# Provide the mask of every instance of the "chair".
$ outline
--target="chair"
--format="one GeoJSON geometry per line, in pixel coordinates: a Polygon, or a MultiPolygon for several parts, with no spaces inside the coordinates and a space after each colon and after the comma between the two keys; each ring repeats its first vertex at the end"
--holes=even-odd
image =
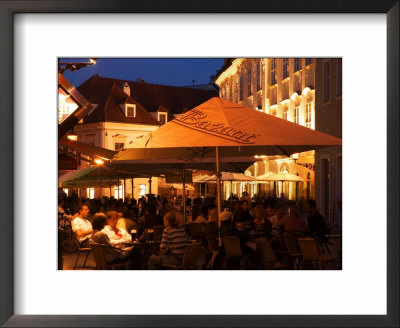
{"type": "Polygon", "coordinates": [[[73,232],[74,235],[77,243],[78,245],[77,255],[76,260],[74,266],[74,270],[76,269],[78,261],[79,258],[82,253],[86,253],[85,259],[84,262],[82,269],[84,269],[90,252],[92,248],[80,247],[80,243],[78,238],[76,234],[73,232]]]}
{"type": "Polygon", "coordinates": [[[103,248],[107,246],[96,243],[91,243],[90,246],[96,265],[96,269],[110,269],[114,270],[116,268],[121,268],[125,267],[127,270],[129,262],[129,261],[124,262],[115,264],[107,264],[105,260],[103,248]]]}
{"type": "Polygon", "coordinates": [[[241,268],[241,264],[242,260],[244,260],[246,266],[246,259],[243,255],[241,250],[240,241],[238,237],[232,236],[226,236],[228,237],[223,237],[222,240],[226,256],[224,264],[224,268],[226,269],[226,265],[228,261],[235,260],[239,260],[239,265],[241,268]]]}
{"type": "Polygon", "coordinates": [[[283,234],[283,238],[289,254],[289,259],[291,263],[290,263],[293,268],[293,265],[296,269],[300,269],[300,267],[302,263],[302,254],[299,248],[298,242],[296,236],[290,233],[287,232],[283,234]]]}
{"type": "Polygon", "coordinates": [[[204,228],[204,232],[208,246],[211,252],[214,252],[218,247],[218,228],[216,223],[214,222],[209,222],[205,224],[204,228]]]}
{"type": "Polygon", "coordinates": [[[315,240],[312,238],[298,238],[298,241],[303,259],[303,263],[307,262],[309,263],[316,264],[316,268],[320,270],[319,264],[325,262],[334,262],[334,261],[339,259],[339,257],[337,256],[332,255],[324,256],[320,256],[318,253],[317,246],[315,240]]]}
{"type": "Polygon", "coordinates": [[[260,259],[260,265],[262,269],[272,269],[274,264],[278,261],[277,260],[275,254],[271,247],[270,242],[264,237],[260,237],[255,239],[256,247],[256,252],[258,256],[260,259]]]}
{"type": "Polygon", "coordinates": [[[163,264],[161,263],[162,267],[172,269],[188,269],[192,268],[195,269],[196,267],[198,257],[200,253],[201,248],[201,244],[199,243],[192,243],[187,246],[184,253],[182,261],[183,262],[179,265],[171,265],[163,264]]]}

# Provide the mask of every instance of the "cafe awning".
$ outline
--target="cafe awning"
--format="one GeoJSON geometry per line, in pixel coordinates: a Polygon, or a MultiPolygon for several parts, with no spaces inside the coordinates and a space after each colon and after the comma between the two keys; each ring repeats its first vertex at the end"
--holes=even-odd
{"type": "Polygon", "coordinates": [[[114,157],[114,156],[119,152],[92,145],[77,141],[73,141],[63,138],[58,141],[59,143],[59,147],[62,146],[74,151],[76,151],[80,153],[94,158],[98,158],[107,161],[114,157]]]}

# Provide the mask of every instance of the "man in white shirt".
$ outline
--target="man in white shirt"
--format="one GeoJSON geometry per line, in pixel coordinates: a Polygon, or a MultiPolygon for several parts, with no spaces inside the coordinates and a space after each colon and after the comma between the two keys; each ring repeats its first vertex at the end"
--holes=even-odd
{"type": "Polygon", "coordinates": [[[87,205],[84,204],[80,205],[80,206],[78,210],[79,214],[73,219],[72,224],[72,229],[75,233],[78,238],[80,245],[80,247],[90,247],[89,240],[93,231],[92,228],[91,222],[87,219],[85,218],[87,217],[89,213],[89,209],[87,205]]]}
{"type": "Polygon", "coordinates": [[[118,220],[119,217],[117,212],[115,211],[111,211],[107,212],[107,224],[102,230],[108,237],[112,245],[116,245],[125,243],[133,241],[131,236],[127,231],[122,228],[117,228],[117,224],[118,220]]]}

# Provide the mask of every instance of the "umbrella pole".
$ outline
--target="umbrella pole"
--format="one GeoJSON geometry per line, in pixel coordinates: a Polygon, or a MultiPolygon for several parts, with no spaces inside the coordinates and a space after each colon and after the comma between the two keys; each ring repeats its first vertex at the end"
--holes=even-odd
{"type": "Polygon", "coordinates": [[[183,212],[184,224],[186,224],[186,200],[185,183],[185,166],[183,166],[182,172],[182,176],[183,194],[182,198],[183,202],[183,212]]]}
{"type": "MultiPolygon", "coordinates": [[[[218,228],[220,228],[220,222],[219,215],[221,212],[221,186],[220,181],[221,183],[220,174],[220,157],[219,148],[220,147],[216,146],[216,169],[217,195],[217,199],[218,219],[218,228]]],[[[222,245],[220,234],[219,235],[219,246],[223,246],[222,245]]]]}
{"type": "Polygon", "coordinates": [[[125,175],[123,179],[124,183],[123,192],[123,198],[125,202],[126,194],[126,178],[125,175]]]}

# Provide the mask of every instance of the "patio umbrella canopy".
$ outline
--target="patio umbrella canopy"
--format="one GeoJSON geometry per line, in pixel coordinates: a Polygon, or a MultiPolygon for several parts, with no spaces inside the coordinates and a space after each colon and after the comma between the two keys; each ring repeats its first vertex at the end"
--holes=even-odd
{"type": "Polygon", "coordinates": [[[260,155],[283,155],[288,156],[295,153],[327,147],[341,145],[341,139],[299,125],[240,105],[229,101],[215,97],[189,111],[129,145],[126,149],[117,154],[112,161],[120,163],[136,161],[137,162],[156,159],[160,162],[163,158],[167,162],[172,159],[182,163],[199,162],[206,162],[208,158],[216,159],[216,147],[220,147],[221,157],[234,162],[249,161],[249,156],[260,155]]]}
{"type": "MultiPolygon", "coordinates": [[[[245,175],[241,173],[227,172],[221,172],[221,177],[219,178],[223,181],[237,181],[244,182],[257,181],[257,179],[253,177],[245,175]]],[[[209,182],[216,181],[217,179],[216,175],[211,175],[213,176],[203,178],[203,179],[198,182],[209,182]]]]}
{"type": "Polygon", "coordinates": [[[304,179],[299,176],[292,174],[270,174],[272,175],[267,175],[258,177],[258,181],[281,181],[302,182],[306,180],[304,179]]]}

